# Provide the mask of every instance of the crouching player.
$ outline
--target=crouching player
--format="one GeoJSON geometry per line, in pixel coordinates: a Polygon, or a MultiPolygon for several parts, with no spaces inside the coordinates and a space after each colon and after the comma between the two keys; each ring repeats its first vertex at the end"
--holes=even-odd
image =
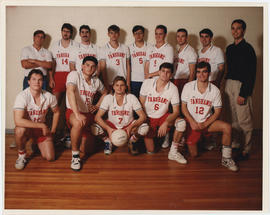
{"type": "Polygon", "coordinates": [[[169,131],[169,127],[175,125],[175,131],[173,137],[173,141],[169,152],[168,159],[177,161],[179,163],[184,164],[188,163],[178,150],[178,146],[186,126],[185,120],[178,117],[179,115],[179,95],[177,87],[170,81],[173,73],[173,65],[170,63],[162,63],[159,68],[159,75],[157,79],[146,79],[143,83],[140,92],[140,100],[149,119],[150,127],[151,128],[147,135],[144,139],[146,147],[148,153],[154,153],[154,143],[153,138],[157,136],[158,137],[163,137],[167,135],[169,131]],[[168,112],[170,102],[173,110],[172,114],[168,112]]]}
{"type": "Polygon", "coordinates": [[[80,151],[85,154],[87,154],[86,143],[90,143],[93,137],[90,131],[90,127],[93,122],[94,124],[94,117],[93,113],[98,110],[101,101],[107,92],[102,83],[98,78],[91,76],[95,73],[98,62],[96,58],[92,56],[88,56],[83,59],[82,66],[82,71],[73,71],[68,74],[66,85],[67,89],[66,104],[67,105],[66,116],[68,126],[71,128],[71,140],[72,152],[71,169],[77,171],[81,169],[80,151]],[[99,91],[102,95],[100,99],[96,105],[92,105],[93,97],[99,91]]]}
{"type": "Polygon", "coordinates": [[[120,76],[116,76],[113,82],[112,88],[112,93],[105,96],[101,104],[98,112],[95,117],[95,121],[105,130],[107,134],[106,135],[102,129],[99,133],[105,143],[104,153],[108,155],[112,153],[112,149],[111,136],[115,129],[123,129],[127,132],[129,139],[128,145],[130,153],[133,155],[138,155],[138,149],[135,143],[138,139],[138,138],[146,135],[149,129],[149,127],[146,123],[142,123],[146,120],[146,116],[138,99],[132,94],[127,93],[128,88],[127,83],[124,77],[120,76]],[[134,110],[138,116],[138,120],[134,120],[133,115],[134,110]],[[108,119],[104,121],[103,117],[106,112],[108,112],[108,119]]]}
{"type": "Polygon", "coordinates": [[[182,111],[188,123],[187,130],[187,143],[191,156],[193,157],[197,156],[198,152],[197,148],[197,144],[201,137],[201,135],[206,135],[210,132],[222,132],[222,165],[226,167],[232,171],[237,171],[238,168],[232,158],[231,139],[231,126],[227,123],[218,119],[221,112],[222,105],[220,91],[216,86],[209,82],[209,78],[211,70],[210,64],[206,62],[201,62],[197,64],[196,70],[196,74],[197,80],[188,83],[184,86],[181,97],[182,103],[182,111]],[[214,113],[210,110],[214,107],[214,113]]]}
{"type": "Polygon", "coordinates": [[[18,158],[15,164],[15,168],[20,170],[24,168],[26,163],[26,152],[25,147],[26,143],[29,138],[33,138],[33,144],[37,144],[40,151],[42,157],[49,161],[53,161],[55,159],[55,155],[53,143],[53,136],[56,130],[59,118],[60,113],[57,105],[57,101],[55,96],[48,92],[42,89],[43,82],[44,77],[42,72],[38,69],[34,69],[30,71],[28,77],[28,81],[29,87],[17,95],[14,106],[14,119],[16,128],[15,129],[15,140],[18,147],[18,158]],[[50,107],[53,112],[53,119],[51,128],[50,130],[46,124],[46,115],[50,107]]]}

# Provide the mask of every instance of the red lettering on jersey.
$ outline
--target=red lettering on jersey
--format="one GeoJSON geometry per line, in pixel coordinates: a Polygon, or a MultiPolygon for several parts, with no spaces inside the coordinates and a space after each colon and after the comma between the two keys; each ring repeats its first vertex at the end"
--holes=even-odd
{"type": "Polygon", "coordinates": [[[134,58],[137,57],[146,56],[146,52],[144,51],[145,52],[141,51],[140,52],[136,52],[132,54],[133,59],[134,58]]]}
{"type": "Polygon", "coordinates": [[[148,98],[148,102],[157,102],[167,104],[168,102],[169,101],[165,98],[159,97],[148,97],[147,100],[148,98]]]}
{"type": "Polygon", "coordinates": [[[154,53],[150,54],[150,59],[157,58],[162,58],[160,59],[164,60],[165,56],[164,54],[158,53],[154,53]]]}
{"type": "Polygon", "coordinates": [[[179,63],[184,64],[184,62],[185,60],[181,58],[179,58],[178,61],[179,63]]]}
{"type": "Polygon", "coordinates": [[[209,64],[210,60],[209,58],[200,58],[199,57],[198,62],[203,62],[201,61],[208,62],[209,64]]]}
{"type": "Polygon", "coordinates": [[[109,59],[116,58],[114,57],[119,57],[124,58],[125,57],[125,53],[119,52],[114,52],[116,53],[108,54],[109,59]]]}
{"type": "Polygon", "coordinates": [[[96,57],[96,54],[90,54],[87,53],[83,54],[79,54],[78,56],[80,60],[83,60],[85,57],[90,56],[96,57]]]}
{"type": "Polygon", "coordinates": [[[57,53],[56,56],[58,58],[63,58],[64,57],[65,58],[69,58],[69,53],[57,53]]]}
{"type": "Polygon", "coordinates": [[[113,116],[119,115],[120,116],[128,115],[127,116],[129,115],[129,111],[125,110],[119,110],[121,111],[117,110],[112,110],[111,112],[113,116]]]}
{"type": "Polygon", "coordinates": [[[206,105],[211,107],[212,106],[212,102],[208,100],[202,99],[193,99],[193,97],[190,101],[191,104],[199,104],[206,105]]]}
{"type": "Polygon", "coordinates": [[[84,90],[80,90],[80,95],[84,95],[89,97],[93,97],[95,94],[95,92],[88,91],[84,90]]]}
{"type": "Polygon", "coordinates": [[[46,113],[47,109],[45,110],[29,110],[28,112],[29,116],[36,115],[44,115],[46,113]]]}

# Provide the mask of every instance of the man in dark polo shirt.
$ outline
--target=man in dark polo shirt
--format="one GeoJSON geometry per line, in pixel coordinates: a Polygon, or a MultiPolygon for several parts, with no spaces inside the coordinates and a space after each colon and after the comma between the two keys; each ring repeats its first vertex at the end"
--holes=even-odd
{"type": "Polygon", "coordinates": [[[244,36],[246,28],[246,24],[242,19],[238,19],[233,21],[231,25],[231,29],[232,35],[234,39],[234,43],[228,46],[226,50],[227,66],[227,70],[228,70],[226,78],[227,79],[225,89],[226,96],[228,97],[228,102],[230,106],[230,110],[232,126],[233,130],[232,142],[232,146],[240,146],[240,132],[242,131],[244,135],[244,141],[242,154],[243,158],[248,158],[251,146],[251,140],[253,128],[252,115],[252,102],[251,97],[255,82],[256,72],[256,56],[255,52],[253,48],[250,44],[245,41],[244,36]]]}

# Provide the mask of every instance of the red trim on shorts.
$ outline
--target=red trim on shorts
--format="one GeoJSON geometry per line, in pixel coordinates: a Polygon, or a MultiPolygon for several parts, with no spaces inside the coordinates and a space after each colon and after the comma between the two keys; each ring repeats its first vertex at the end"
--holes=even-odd
{"type": "Polygon", "coordinates": [[[32,130],[31,128],[31,133],[32,139],[33,137],[35,141],[33,141],[37,143],[37,144],[45,141],[46,139],[52,137],[50,136],[44,136],[42,132],[42,129],[38,128],[33,128],[32,130]]]}
{"type": "MultiPolygon", "coordinates": [[[[110,127],[114,129],[118,129],[111,121],[107,120],[106,121],[106,122],[110,127]]],[[[126,131],[127,133],[126,128],[131,124],[132,124],[134,120],[132,121],[127,125],[121,128],[122,129],[126,131]]]]}
{"type": "MultiPolygon", "coordinates": [[[[157,118],[150,118],[149,116],[148,121],[150,128],[150,129],[147,135],[145,136],[149,138],[154,138],[157,134],[158,127],[160,127],[165,120],[166,120],[170,113],[167,113],[162,116],[163,117],[157,118]]],[[[169,132],[170,128],[171,127],[168,127],[167,132],[169,132]]]]}
{"type": "MultiPolygon", "coordinates": [[[[86,113],[80,112],[82,114],[85,116],[86,116],[87,120],[84,128],[82,134],[83,137],[86,137],[92,134],[91,131],[91,127],[90,127],[94,122],[94,116],[93,114],[89,112],[90,113],[86,113]]],[[[69,129],[73,128],[72,127],[69,121],[70,117],[73,112],[72,109],[67,108],[66,111],[66,122],[69,129]]]]}
{"type": "Polygon", "coordinates": [[[53,91],[53,93],[59,92],[57,93],[66,92],[66,83],[67,77],[69,73],[70,72],[58,72],[56,71],[54,75],[55,86],[52,91],[53,91]]]}

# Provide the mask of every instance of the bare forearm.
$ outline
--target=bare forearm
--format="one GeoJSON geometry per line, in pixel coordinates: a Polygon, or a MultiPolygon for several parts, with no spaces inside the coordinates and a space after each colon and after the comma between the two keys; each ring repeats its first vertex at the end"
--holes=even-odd
{"type": "Polygon", "coordinates": [[[53,118],[51,132],[54,133],[56,132],[56,130],[59,120],[60,115],[60,111],[58,111],[54,113],[53,118]]]}

